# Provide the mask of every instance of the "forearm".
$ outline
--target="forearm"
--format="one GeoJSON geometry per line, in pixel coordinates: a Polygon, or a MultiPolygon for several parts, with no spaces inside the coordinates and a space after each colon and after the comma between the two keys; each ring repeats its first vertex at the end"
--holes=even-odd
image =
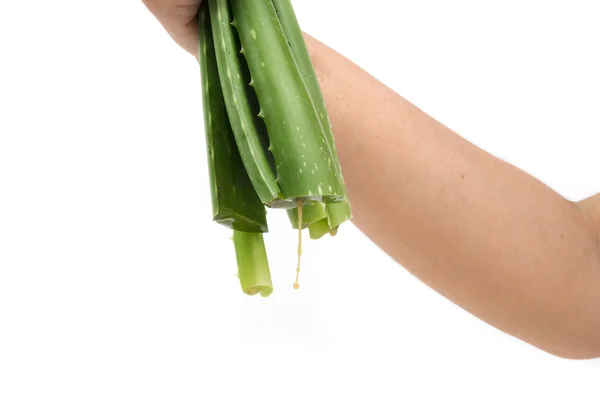
{"type": "Polygon", "coordinates": [[[341,56],[307,36],[306,40],[324,93],[355,217],[354,224],[391,256],[425,283],[470,312],[500,329],[555,354],[567,357],[583,357],[600,356],[600,270],[597,229],[587,214],[532,177],[474,146],[424,113],[341,56]]]}

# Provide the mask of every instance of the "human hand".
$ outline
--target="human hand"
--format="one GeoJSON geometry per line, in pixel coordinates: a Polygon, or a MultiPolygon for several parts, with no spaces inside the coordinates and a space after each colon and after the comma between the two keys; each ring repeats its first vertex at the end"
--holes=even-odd
{"type": "Polygon", "coordinates": [[[202,0],[142,0],[151,13],[155,16],[175,42],[192,55],[197,56],[198,38],[198,30],[196,16],[202,0]]]}

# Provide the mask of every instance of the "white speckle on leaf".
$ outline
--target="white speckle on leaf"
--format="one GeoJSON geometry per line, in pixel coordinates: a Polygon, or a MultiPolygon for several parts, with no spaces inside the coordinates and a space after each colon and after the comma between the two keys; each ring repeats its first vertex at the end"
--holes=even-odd
{"type": "Polygon", "coordinates": [[[302,168],[300,168],[299,171],[300,174],[304,173],[303,172],[302,168]]]}
{"type": "Polygon", "coordinates": [[[298,126],[296,127],[297,131],[300,131],[300,127],[298,126]]]}
{"type": "Polygon", "coordinates": [[[263,62],[261,62],[261,66],[264,67],[265,67],[265,63],[263,62]]]}
{"type": "Polygon", "coordinates": [[[255,30],[253,29],[251,29],[250,32],[251,35],[254,40],[258,39],[257,38],[257,35],[255,30]]]}
{"type": "Polygon", "coordinates": [[[303,162],[304,167],[308,166],[307,165],[306,161],[303,162]]]}
{"type": "Polygon", "coordinates": [[[322,194],[322,188],[320,184],[318,187],[318,193],[321,194],[322,194]]]}
{"type": "Polygon", "coordinates": [[[330,185],[329,184],[328,189],[331,193],[332,189],[332,186],[330,185]]]}

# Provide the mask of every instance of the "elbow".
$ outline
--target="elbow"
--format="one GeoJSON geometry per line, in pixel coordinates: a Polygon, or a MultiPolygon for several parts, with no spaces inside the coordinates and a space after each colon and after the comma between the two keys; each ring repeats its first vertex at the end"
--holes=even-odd
{"type": "Polygon", "coordinates": [[[562,327],[554,336],[554,345],[543,350],[557,357],[568,360],[585,360],[600,359],[600,224],[594,224],[593,246],[595,250],[590,257],[592,261],[589,264],[588,273],[584,274],[587,278],[579,280],[576,291],[579,299],[578,305],[573,308],[568,318],[562,320],[562,327]]]}
{"type": "Polygon", "coordinates": [[[564,341],[562,346],[556,349],[555,356],[569,360],[583,360],[600,359],[600,303],[598,303],[594,312],[582,322],[578,324],[574,323],[574,327],[573,331],[575,332],[569,341],[564,341]]]}
{"type": "MultiPolygon", "coordinates": [[[[583,360],[600,359],[600,301],[593,306],[589,306],[587,312],[583,312],[576,318],[568,318],[562,321],[562,326],[554,332],[554,334],[549,335],[544,347],[540,346],[545,351],[557,357],[569,360],[583,360]]],[[[600,293],[600,286],[597,291],[600,293]]]]}
{"type": "Polygon", "coordinates": [[[553,356],[566,360],[576,361],[600,359],[600,342],[595,340],[595,343],[573,342],[543,346],[537,346],[543,351],[553,356]]]}
{"type": "Polygon", "coordinates": [[[596,345],[586,346],[587,345],[577,346],[568,345],[566,346],[556,347],[540,348],[547,353],[556,357],[566,360],[576,361],[591,360],[600,359],[600,346],[596,345]]]}
{"type": "Polygon", "coordinates": [[[572,291],[564,299],[562,312],[555,314],[552,322],[545,324],[545,334],[535,335],[539,341],[535,345],[551,355],[568,360],[583,360],[600,359],[600,257],[594,257],[594,262],[590,263],[588,268],[584,268],[587,272],[582,274],[582,278],[576,280],[570,284],[572,291]]]}
{"type": "Polygon", "coordinates": [[[557,357],[568,360],[585,360],[600,359],[600,283],[593,298],[585,302],[586,306],[579,308],[578,313],[573,313],[571,317],[562,319],[561,323],[553,331],[547,338],[543,346],[538,346],[548,353],[557,357]]]}
{"type": "Polygon", "coordinates": [[[600,301],[595,308],[595,310],[591,307],[575,316],[573,312],[570,317],[554,318],[551,322],[543,323],[543,328],[539,324],[534,332],[530,332],[527,339],[524,334],[519,336],[534,347],[550,355],[567,360],[585,360],[600,359],[600,301]]]}

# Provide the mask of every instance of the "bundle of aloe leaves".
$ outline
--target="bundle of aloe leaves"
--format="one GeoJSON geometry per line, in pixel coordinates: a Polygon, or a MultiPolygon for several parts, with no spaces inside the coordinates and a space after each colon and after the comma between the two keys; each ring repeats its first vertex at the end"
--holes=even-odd
{"type": "Polygon", "coordinates": [[[293,229],[298,229],[298,253],[294,288],[298,289],[303,230],[308,230],[311,239],[316,240],[328,235],[335,236],[340,226],[353,217],[325,103],[291,0],[204,0],[199,11],[199,46],[198,59],[201,71],[202,99],[212,202],[213,220],[232,230],[240,284],[245,295],[268,297],[274,292],[264,237],[268,232],[267,210],[285,210],[293,229]]]}

